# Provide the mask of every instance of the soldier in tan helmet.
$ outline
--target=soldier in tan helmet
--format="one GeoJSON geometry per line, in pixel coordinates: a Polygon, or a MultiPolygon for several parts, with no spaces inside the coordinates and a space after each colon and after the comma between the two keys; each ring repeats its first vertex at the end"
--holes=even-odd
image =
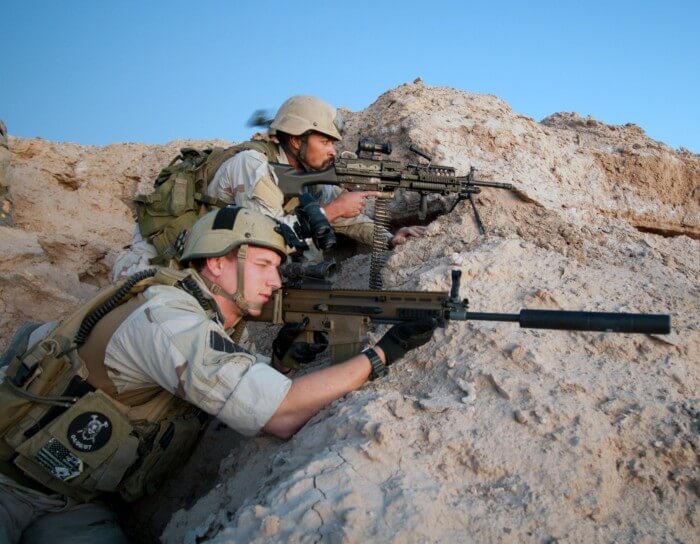
{"type": "MultiPolygon", "coordinates": [[[[270,125],[268,133],[270,140],[276,144],[275,153],[266,156],[253,150],[241,153],[225,162],[217,172],[209,188],[209,194],[222,199],[233,198],[237,205],[245,206],[284,220],[284,196],[278,188],[274,172],[268,167],[268,162],[288,164],[300,171],[317,171],[327,169],[332,165],[337,153],[335,143],[341,140],[344,123],[341,113],[334,107],[315,97],[297,94],[282,104],[270,125]]],[[[378,196],[378,192],[348,192],[334,186],[323,186],[316,193],[334,230],[367,245],[372,245],[373,221],[363,213],[366,197],[378,196]]],[[[425,229],[421,227],[404,227],[393,235],[387,231],[385,235],[390,246],[403,243],[407,237],[421,235],[425,229]]]]}
{"type": "MultiPolygon", "coordinates": [[[[341,140],[344,122],[338,110],[320,99],[311,96],[300,95],[292,97],[282,104],[270,126],[266,140],[246,142],[250,148],[239,152],[221,164],[208,186],[208,195],[221,202],[231,203],[261,212],[294,228],[298,218],[292,213],[297,199],[288,200],[278,187],[278,180],[269,163],[273,162],[290,165],[302,172],[327,169],[332,164],[336,155],[335,143],[341,140]]],[[[322,205],[323,212],[335,230],[367,245],[372,245],[373,221],[363,213],[367,197],[379,196],[378,192],[347,192],[331,186],[323,186],[316,195],[322,205]]],[[[156,249],[145,240],[136,228],[131,250],[123,252],[118,258],[113,269],[113,278],[117,279],[149,266],[149,261],[158,257],[156,249]]],[[[395,234],[385,233],[388,243],[393,246],[403,243],[409,236],[420,236],[424,231],[424,227],[404,227],[395,234]]]]}
{"type": "Polygon", "coordinates": [[[407,351],[430,341],[435,324],[432,320],[394,325],[376,345],[344,362],[290,380],[290,370],[280,363],[292,352],[298,363],[311,359],[294,341],[300,329],[297,323],[284,325],[274,342],[272,359],[253,352],[229,336],[244,316],[257,316],[281,283],[278,268],[289,250],[277,221],[258,212],[235,207],[225,207],[202,216],[189,232],[182,259],[188,268],[179,271],[163,269],[142,272],[102,292],[59,324],[44,325],[27,336],[16,335],[2,359],[8,366],[0,388],[0,542],[40,543],[124,542],[123,537],[109,510],[95,501],[105,492],[118,493],[127,500],[137,499],[172,473],[173,467],[187,457],[210,414],[248,437],[261,432],[287,439],[329,403],[388,371],[387,367],[407,351]]]}

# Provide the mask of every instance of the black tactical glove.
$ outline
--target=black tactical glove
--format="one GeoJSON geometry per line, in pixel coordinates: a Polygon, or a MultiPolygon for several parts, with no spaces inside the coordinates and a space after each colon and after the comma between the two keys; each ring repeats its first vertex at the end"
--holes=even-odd
{"type": "Polygon", "coordinates": [[[295,342],[295,340],[304,330],[310,321],[307,317],[302,322],[285,324],[280,330],[272,345],[273,354],[281,365],[290,369],[297,368],[301,365],[309,363],[315,359],[317,355],[325,351],[328,345],[328,340],[325,334],[319,331],[314,331],[313,336],[313,342],[307,342],[303,341],[295,342]]]}
{"type": "Polygon", "coordinates": [[[393,326],[380,340],[377,344],[383,350],[386,357],[386,364],[390,365],[397,360],[405,355],[408,351],[416,348],[426,343],[430,340],[437,325],[436,319],[423,319],[420,320],[402,323],[393,326]]]}

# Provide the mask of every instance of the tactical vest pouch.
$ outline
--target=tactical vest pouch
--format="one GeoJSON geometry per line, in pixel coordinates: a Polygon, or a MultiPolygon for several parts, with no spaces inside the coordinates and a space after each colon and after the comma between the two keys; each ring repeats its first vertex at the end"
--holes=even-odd
{"type": "Polygon", "coordinates": [[[271,209],[282,208],[284,200],[284,195],[271,177],[263,177],[255,186],[252,196],[258,199],[271,209]]]}
{"type": "Polygon", "coordinates": [[[13,451],[26,440],[25,433],[40,422],[55,407],[53,403],[36,402],[15,390],[5,381],[20,379],[21,389],[30,395],[35,395],[42,398],[47,395],[51,397],[59,396],[64,392],[72,377],[81,374],[81,363],[72,359],[74,353],[58,355],[61,350],[60,341],[65,340],[60,337],[42,340],[20,359],[16,359],[7,367],[7,378],[0,386],[0,434],[3,438],[0,442],[0,455],[2,459],[10,461],[13,451]]]}
{"type": "Polygon", "coordinates": [[[161,421],[151,449],[143,458],[137,469],[123,481],[119,491],[123,499],[127,501],[133,501],[148,493],[152,493],[175,468],[183,463],[194,446],[203,427],[202,423],[196,415],[192,414],[189,416],[170,418],[161,421]]]}
{"type": "MultiPolygon", "coordinates": [[[[7,429],[14,425],[24,417],[34,404],[31,400],[20,397],[14,393],[6,383],[1,383],[0,386],[0,416],[0,436],[4,435],[7,429]]],[[[0,440],[0,461],[10,461],[14,453],[14,448],[7,443],[6,440],[0,440]]]]}
{"type": "Polygon", "coordinates": [[[181,171],[171,172],[160,185],[156,185],[154,193],[147,195],[140,195],[136,197],[138,221],[141,234],[145,239],[160,231],[174,219],[188,212],[197,217],[197,204],[195,200],[194,170],[186,166],[179,164],[165,169],[165,171],[177,168],[181,171]]]}
{"type": "Polygon", "coordinates": [[[138,439],[132,434],[133,428],[130,422],[117,408],[114,402],[105,394],[98,390],[85,395],[50,424],[29,438],[16,449],[17,456],[13,463],[45,487],[80,500],[88,500],[101,492],[114,491],[128,469],[137,459],[138,439]]]}
{"type": "Polygon", "coordinates": [[[156,249],[159,256],[163,256],[169,254],[169,250],[173,245],[179,234],[184,230],[192,227],[199,217],[197,213],[193,211],[189,211],[173,219],[168,215],[167,223],[150,238],[150,241],[156,249]]]}

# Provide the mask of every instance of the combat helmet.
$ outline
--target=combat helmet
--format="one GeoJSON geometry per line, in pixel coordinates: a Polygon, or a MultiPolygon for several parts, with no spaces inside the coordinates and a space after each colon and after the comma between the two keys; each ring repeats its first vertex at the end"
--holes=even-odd
{"type": "Polygon", "coordinates": [[[270,125],[270,134],[274,135],[278,131],[294,136],[300,136],[311,131],[319,132],[336,140],[341,140],[344,127],[344,121],[341,113],[331,105],[315,97],[306,95],[296,95],[285,101],[277,112],[274,119],[270,125]]]}
{"type": "Polygon", "coordinates": [[[228,293],[209,280],[203,279],[212,293],[231,300],[246,314],[251,309],[261,309],[262,305],[244,300],[244,266],[248,246],[263,247],[276,252],[285,261],[289,250],[278,224],[274,219],[255,211],[235,206],[228,206],[208,213],[198,220],[187,235],[182,256],[180,261],[184,266],[194,260],[226,255],[234,249],[238,249],[237,288],[236,293],[228,293]]]}

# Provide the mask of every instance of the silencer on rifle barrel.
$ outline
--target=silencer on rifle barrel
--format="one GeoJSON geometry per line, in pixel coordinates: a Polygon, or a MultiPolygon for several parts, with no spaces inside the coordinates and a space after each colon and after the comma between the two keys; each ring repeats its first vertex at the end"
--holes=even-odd
{"type": "Polygon", "coordinates": [[[519,316],[520,326],[524,328],[532,328],[591,331],[603,331],[627,333],[669,334],[671,325],[670,315],[660,314],[641,314],[590,312],[535,310],[521,310],[519,316]]]}

